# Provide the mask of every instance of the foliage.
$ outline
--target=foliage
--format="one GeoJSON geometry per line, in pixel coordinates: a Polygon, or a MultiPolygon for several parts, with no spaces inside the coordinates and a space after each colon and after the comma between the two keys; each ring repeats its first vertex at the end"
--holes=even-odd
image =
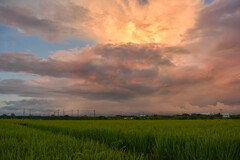
{"type": "Polygon", "coordinates": [[[0,159],[17,159],[15,155],[20,155],[26,159],[40,159],[52,159],[57,156],[55,159],[148,159],[153,160],[170,159],[187,159],[210,160],[240,159],[240,120],[218,120],[150,120],[152,121],[144,120],[108,120],[104,121],[100,120],[62,121],[53,121],[9,120],[1,120],[0,123],[0,139],[0,159]],[[53,151],[48,148],[55,148],[53,151]],[[64,154],[68,158],[63,158],[64,154]],[[41,158],[41,155],[46,156],[41,158]],[[24,150],[21,149],[23,146],[24,150]]]}
{"type": "Polygon", "coordinates": [[[1,117],[4,119],[6,119],[8,116],[5,114],[4,113],[1,117]]]}
{"type": "Polygon", "coordinates": [[[12,119],[16,117],[17,116],[13,113],[12,112],[10,116],[12,119]]]}
{"type": "MultiPolygon", "coordinates": [[[[35,119],[54,120],[121,120],[125,119],[144,120],[176,120],[201,119],[224,119],[222,115],[220,113],[216,114],[205,115],[201,114],[194,114],[196,113],[191,114],[173,115],[146,115],[142,116],[131,115],[125,116],[121,115],[111,116],[102,116],[94,117],[85,115],[83,116],[68,116],[70,115],[58,116],[54,115],[54,114],[50,116],[36,116],[32,115],[26,116],[15,116],[13,113],[9,116],[5,115],[5,114],[1,116],[1,118],[6,119],[30,119],[35,119]]],[[[240,119],[240,115],[229,115],[231,116],[227,119],[240,119]]]]}

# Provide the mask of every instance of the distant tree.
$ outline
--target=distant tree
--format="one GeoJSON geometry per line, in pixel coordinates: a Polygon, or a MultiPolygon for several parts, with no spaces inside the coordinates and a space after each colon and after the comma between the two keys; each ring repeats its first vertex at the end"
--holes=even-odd
{"type": "Polygon", "coordinates": [[[240,115],[230,115],[230,118],[235,119],[240,119],[240,115]]]}
{"type": "Polygon", "coordinates": [[[13,119],[17,116],[13,113],[12,112],[10,116],[11,118],[12,119],[13,119]]]}
{"type": "Polygon", "coordinates": [[[218,119],[221,119],[222,118],[222,114],[220,113],[219,113],[214,116],[218,119]]]}
{"type": "Polygon", "coordinates": [[[70,116],[69,115],[65,115],[64,114],[63,119],[67,120],[65,119],[70,119],[70,116]]]}
{"type": "Polygon", "coordinates": [[[4,113],[1,117],[4,119],[6,119],[8,116],[5,114],[4,113]]]}
{"type": "Polygon", "coordinates": [[[29,119],[33,119],[33,115],[30,114],[29,117],[29,119]]]}
{"type": "Polygon", "coordinates": [[[199,115],[198,114],[194,114],[194,113],[190,115],[189,118],[190,119],[198,119],[199,117],[199,115]]]}
{"type": "Polygon", "coordinates": [[[90,118],[86,115],[85,115],[80,118],[84,120],[86,120],[90,118]]]}
{"type": "Polygon", "coordinates": [[[99,116],[98,119],[102,120],[106,120],[107,118],[104,116],[99,116]]]}

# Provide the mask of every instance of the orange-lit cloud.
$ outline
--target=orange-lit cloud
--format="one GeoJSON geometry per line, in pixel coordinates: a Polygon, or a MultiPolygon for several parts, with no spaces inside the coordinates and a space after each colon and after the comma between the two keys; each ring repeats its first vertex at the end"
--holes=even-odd
{"type": "MultiPolygon", "coordinates": [[[[86,0],[81,1],[75,0],[55,1],[47,4],[45,1],[37,2],[38,5],[29,5],[30,7],[23,6],[17,2],[6,3],[9,4],[0,6],[1,9],[0,14],[2,23],[20,29],[25,35],[33,34],[43,39],[50,41],[57,41],[70,38],[85,39],[90,39],[102,43],[108,42],[116,43],[121,42],[144,43],[161,43],[173,45],[181,42],[183,34],[194,25],[198,10],[202,7],[202,0],[180,0],[182,1],[170,0],[167,1],[163,0],[148,0],[144,1],[140,0],[86,0]]],[[[20,3],[29,3],[25,0],[20,3]]]]}
{"type": "Polygon", "coordinates": [[[201,5],[201,0],[187,0],[179,1],[173,0],[163,1],[149,0],[144,3],[139,3],[139,1],[127,0],[116,0],[112,1],[106,0],[99,1],[93,0],[87,1],[74,1],[76,4],[81,5],[88,9],[90,11],[94,26],[93,25],[92,31],[96,37],[97,40],[101,42],[122,42],[145,43],[160,43],[175,44],[180,42],[182,38],[181,35],[183,35],[186,31],[188,29],[194,25],[197,12],[201,5]]]}
{"type": "Polygon", "coordinates": [[[240,48],[239,44],[240,40],[240,0],[216,0],[211,4],[202,6],[202,1],[187,0],[179,1],[130,0],[100,1],[92,0],[74,1],[56,1],[46,4],[46,0],[40,2],[36,5],[30,5],[28,9],[23,5],[27,0],[22,3],[10,0],[1,6],[0,15],[6,15],[0,18],[1,23],[18,28],[26,35],[34,35],[48,41],[58,41],[70,38],[85,39],[89,38],[102,43],[80,49],[63,50],[54,52],[47,58],[42,58],[30,53],[16,52],[0,53],[0,70],[6,72],[21,72],[38,75],[35,79],[27,80],[0,80],[0,94],[14,94],[24,97],[52,98],[52,102],[35,100],[14,102],[6,102],[7,107],[12,107],[37,104],[41,107],[49,105],[54,108],[54,104],[63,108],[92,108],[92,106],[107,113],[112,113],[122,111],[137,112],[166,113],[219,112],[220,108],[227,112],[240,113],[240,48]]]}

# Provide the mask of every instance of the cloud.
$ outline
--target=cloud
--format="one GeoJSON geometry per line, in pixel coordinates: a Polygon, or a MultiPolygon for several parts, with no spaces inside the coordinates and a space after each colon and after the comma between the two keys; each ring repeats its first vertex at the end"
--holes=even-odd
{"type": "MultiPolygon", "coordinates": [[[[70,21],[78,20],[83,21],[87,21],[87,10],[79,6],[72,6],[68,5],[70,6],[66,6],[65,10],[70,10],[68,13],[54,18],[53,20],[48,18],[49,17],[39,17],[41,16],[35,14],[31,9],[26,8],[22,8],[14,6],[0,6],[0,21],[2,24],[16,28],[20,31],[21,34],[26,35],[34,35],[44,40],[46,40],[52,42],[59,42],[65,39],[68,39],[76,37],[76,36],[72,36],[77,33],[77,36],[87,36],[83,35],[87,33],[83,32],[79,33],[76,31],[84,29],[80,27],[77,29],[73,27],[68,26],[68,24],[63,24],[65,18],[67,19],[72,18],[70,21]],[[75,14],[78,14],[82,16],[80,17],[76,17],[75,14]],[[76,11],[73,14],[71,10],[76,11]],[[67,17],[64,17],[64,15],[67,16],[67,17]]],[[[63,10],[63,6],[59,6],[59,8],[58,13],[62,8],[63,10]]]]}
{"type": "Polygon", "coordinates": [[[11,72],[23,72],[36,74],[44,76],[79,78],[89,79],[94,81],[100,79],[103,83],[103,79],[107,80],[110,79],[121,80],[126,78],[130,80],[134,78],[144,79],[146,77],[150,78],[155,76],[157,73],[157,67],[166,67],[174,65],[171,61],[174,54],[188,54],[187,50],[180,47],[167,47],[157,44],[141,44],[141,45],[129,43],[127,44],[114,44],[98,45],[91,47],[87,47],[79,51],[75,50],[65,51],[58,51],[49,58],[40,58],[35,56],[34,54],[17,52],[15,53],[0,53],[0,70],[11,72]]]}
{"type": "Polygon", "coordinates": [[[35,86],[35,87],[30,85],[26,82],[24,80],[14,79],[7,79],[9,80],[4,80],[0,81],[0,94],[16,94],[23,97],[47,97],[51,95],[46,93],[48,93],[48,88],[47,88],[43,86],[39,87],[40,86],[35,86]]]}
{"type": "Polygon", "coordinates": [[[71,0],[59,0],[51,2],[47,0],[32,3],[32,1],[26,0],[22,0],[21,3],[11,0],[0,3],[0,21],[2,24],[16,28],[21,31],[24,35],[33,35],[50,42],[57,42],[68,39],[93,40],[97,42],[112,42],[153,43],[165,43],[174,45],[180,42],[182,38],[181,36],[191,27],[193,26],[196,17],[197,11],[202,5],[202,0],[187,0],[177,1],[173,0],[165,1],[143,0],[135,0],[131,1],[127,0],[102,0],[101,2],[96,0],[83,1],[71,0]]]}
{"type": "MultiPolygon", "coordinates": [[[[197,13],[189,13],[191,22],[175,27],[179,29],[183,27],[183,30],[166,32],[166,37],[156,42],[166,42],[165,44],[159,43],[126,43],[124,37],[131,42],[137,40],[123,32],[130,19],[134,23],[137,27],[136,34],[142,33],[140,22],[148,24],[143,29],[156,23],[149,23],[152,19],[158,21],[155,16],[163,17],[168,13],[172,15],[174,23],[170,23],[169,18],[163,19],[166,23],[176,25],[183,21],[177,21],[179,12],[173,13],[167,9],[155,14],[153,3],[158,7],[160,2],[144,1],[144,5],[136,1],[105,1],[98,2],[93,1],[71,2],[75,5],[85,7],[87,15],[95,20],[89,20],[94,23],[98,14],[102,15],[104,19],[96,30],[92,32],[95,37],[105,43],[111,34],[116,43],[97,44],[93,46],[88,46],[80,50],[76,49],[57,51],[47,58],[41,58],[29,53],[16,52],[0,54],[0,70],[7,72],[23,72],[37,75],[36,79],[26,80],[4,80],[0,82],[0,94],[15,94],[26,97],[54,98],[53,104],[67,109],[76,108],[90,109],[95,108],[103,113],[119,113],[119,109],[124,112],[171,113],[185,113],[207,111],[218,112],[220,108],[233,113],[239,113],[240,101],[240,62],[239,32],[240,6],[239,1],[217,0],[200,8],[197,13]],[[144,21],[140,15],[153,14],[144,21]],[[110,25],[109,33],[105,32],[106,25],[110,25]],[[105,24],[106,16],[111,16],[105,24]],[[116,31],[116,26],[123,26],[116,31]],[[102,7],[107,3],[106,10],[102,7]],[[100,37],[106,34],[106,39],[100,37]],[[172,35],[177,38],[172,40],[172,35]],[[176,43],[183,40],[182,44],[176,43]],[[134,17],[140,17],[139,21],[134,17]],[[95,14],[91,14],[94,9],[95,14]],[[129,17],[125,15],[131,13],[129,17]],[[98,30],[102,30],[102,35],[98,30]]],[[[148,41],[155,42],[155,40],[149,40],[153,32],[146,35],[148,41]]],[[[171,0],[167,6],[178,5],[171,0]]],[[[156,33],[163,34],[163,31],[157,29],[156,33]]],[[[184,11],[180,17],[186,16],[184,11]]],[[[195,1],[190,5],[195,7],[195,1]]],[[[93,29],[90,24],[89,30],[93,29]]],[[[88,17],[85,22],[88,23],[88,17]]],[[[11,7],[15,6],[14,2],[11,7]]]]}
{"type": "MultiPolygon", "coordinates": [[[[240,104],[239,99],[239,88],[240,88],[238,72],[239,64],[226,62],[219,64],[220,59],[215,48],[213,48],[215,54],[203,54],[189,50],[190,46],[169,46],[158,44],[141,44],[124,43],[120,44],[101,44],[79,50],[74,49],[66,51],[59,51],[55,52],[48,58],[41,58],[29,53],[2,53],[0,56],[0,68],[2,71],[15,72],[23,72],[39,75],[36,79],[26,81],[20,80],[5,80],[0,82],[0,94],[17,94],[21,96],[28,97],[54,98],[56,106],[62,100],[67,108],[77,108],[81,103],[81,108],[91,108],[90,101],[94,102],[94,106],[99,109],[104,108],[104,111],[109,113],[113,111],[118,114],[117,109],[124,108],[125,112],[141,111],[145,112],[156,111],[160,111],[166,113],[174,113],[193,112],[200,111],[202,107],[213,105],[220,101],[227,105],[236,107],[240,104]],[[195,56],[198,56],[197,62],[195,56]],[[192,106],[198,106],[197,108],[192,106]]],[[[238,58],[231,52],[236,49],[227,51],[234,56],[228,56],[229,60],[238,58]]]]}
{"type": "Polygon", "coordinates": [[[239,39],[239,29],[240,25],[239,18],[240,2],[236,0],[231,1],[229,0],[215,0],[214,2],[209,5],[205,6],[202,10],[201,9],[198,17],[197,17],[195,26],[193,28],[189,29],[186,35],[185,34],[185,38],[194,39],[200,39],[208,40],[208,43],[212,44],[219,40],[216,37],[220,38],[220,40],[231,40],[230,37],[234,39],[232,41],[240,40],[239,39]],[[211,38],[215,39],[215,41],[214,42],[211,38]]]}
{"type": "Polygon", "coordinates": [[[145,5],[149,4],[149,1],[147,0],[138,0],[138,3],[141,5],[145,5]]]}
{"type": "MultiPolygon", "coordinates": [[[[5,114],[14,113],[17,115],[24,115],[22,114],[28,115],[32,114],[30,115],[49,115],[53,114],[57,115],[58,111],[59,108],[56,108],[56,104],[53,100],[35,99],[31,99],[29,100],[11,101],[7,101],[3,102],[6,104],[2,107],[1,108],[1,112],[5,114]]],[[[59,111],[60,113],[60,110],[59,111]]]]}
{"type": "Polygon", "coordinates": [[[186,49],[179,47],[171,47],[158,44],[148,44],[142,45],[129,43],[127,44],[123,44],[112,44],[98,45],[91,47],[87,47],[81,50],[58,51],[48,58],[41,58],[29,53],[4,53],[0,54],[0,70],[10,72],[22,72],[39,75],[40,77],[33,81],[28,82],[28,84],[20,80],[5,80],[0,82],[1,93],[11,93],[18,92],[19,89],[24,91],[19,94],[23,95],[34,96],[39,93],[39,96],[61,94],[65,94],[78,95],[92,99],[105,99],[116,100],[127,99],[143,95],[150,95],[156,92],[165,85],[166,86],[168,75],[161,75],[162,73],[167,72],[176,66],[172,61],[172,57],[175,55],[189,55],[189,53],[186,49]],[[47,94],[45,94],[45,89],[49,90],[47,94]],[[21,88],[30,88],[27,91],[21,88]]]}

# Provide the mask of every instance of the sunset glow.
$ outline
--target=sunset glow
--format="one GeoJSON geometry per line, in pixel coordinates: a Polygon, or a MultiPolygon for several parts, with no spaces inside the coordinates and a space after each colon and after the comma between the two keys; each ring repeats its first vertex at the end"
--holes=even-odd
{"type": "Polygon", "coordinates": [[[39,111],[63,109],[68,110],[78,109],[83,110],[96,109],[100,115],[117,114],[122,112],[131,113],[164,113],[168,114],[183,113],[218,112],[222,111],[234,113],[240,113],[240,29],[240,0],[216,0],[212,1],[194,0],[68,0],[58,0],[54,1],[46,0],[37,1],[25,0],[18,1],[14,0],[2,0],[0,4],[0,109],[4,113],[14,110],[20,114],[24,107],[39,111]]]}

